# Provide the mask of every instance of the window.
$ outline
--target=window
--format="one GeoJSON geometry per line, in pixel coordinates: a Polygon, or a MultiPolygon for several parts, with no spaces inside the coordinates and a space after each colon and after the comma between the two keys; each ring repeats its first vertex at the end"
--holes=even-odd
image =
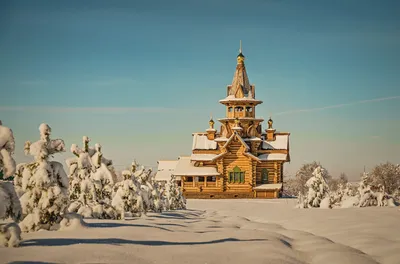
{"type": "Polygon", "coordinates": [[[231,107],[229,107],[228,110],[228,112],[233,112],[233,108],[231,107]]]}
{"type": "Polygon", "coordinates": [[[261,175],[261,180],[262,184],[267,184],[268,182],[268,171],[265,167],[264,169],[263,167],[261,175]]]}
{"type": "Polygon", "coordinates": [[[235,112],[242,112],[243,111],[243,107],[235,107],[235,112]]]}
{"type": "Polygon", "coordinates": [[[248,112],[252,112],[253,110],[253,108],[251,107],[246,107],[246,111],[248,112]]]}
{"type": "Polygon", "coordinates": [[[207,178],[207,182],[215,182],[216,181],[216,177],[214,176],[208,176],[207,178]]]}
{"type": "Polygon", "coordinates": [[[186,182],[193,182],[193,177],[187,177],[186,180],[186,182]]]}
{"type": "Polygon", "coordinates": [[[205,177],[201,176],[199,177],[198,178],[199,183],[200,182],[204,182],[204,178],[205,177]]]}
{"type": "Polygon", "coordinates": [[[241,171],[239,167],[237,165],[233,170],[233,171],[229,173],[229,182],[232,183],[244,183],[245,181],[245,172],[241,171]]]}

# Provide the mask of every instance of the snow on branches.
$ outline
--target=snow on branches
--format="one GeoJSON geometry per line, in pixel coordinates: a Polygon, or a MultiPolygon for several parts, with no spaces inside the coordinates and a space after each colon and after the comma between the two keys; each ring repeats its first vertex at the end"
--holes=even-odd
{"type": "Polygon", "coordinates": [[[120,219],[125,219],[126,213],[128,213],[132,216],[140,216],[143,211],[143,201],[140,188],[140,184],[133,175],[133,171],[126,170],[122,171],[123,181],[117,183],[114,187],[114,196],[112,202],[112,206],[116,209],[117,213],[117,217],[120,219]]]}
{"type": "Polygon", "coordinates": [[[384,185],[379,183],[376,185],[371,185],[374,181],[373,177],[377,177],[365,172],[363,174],[357,188],[349,183],[345,183],[340,182],[334,192],[331,192],[321,172],[324,169],[319,167],[314,170],[313,177],[309,179],[305,185],[308,189],[308,190],[305,196],[299,193],[297,208],[309,208],[313,207],[328,208],[336,207],[343,208],[357,207],[378,206],[396,206],[395,195],[390,195],[387,193],[384,185]]]}
{"type": "Polygon", "coordinates": [[[4,178],[7,178],[11,176],[15,173],[16,165],[15,166],[15,161],[12,156],[13,153],[15,148],[15,143],[13,133],[11,129],[2,125],[1,120],[0,122],[0,176],[2,173],[4,178]]]}
{"type": "Polygon", "coordinates": [[[87,136],[83,136],[83,147],[81,150],[76,144],[72,144],[71,151],[76,157],[67,159],[66,163],[69,168],[69,196],[71,203],[67,210],[70,212],[75,212],[85,217],[89,217],[109,219],[114,219],[117,217],[115,209],[111,206],[113,187],[115,179],[111,161],[104,158],[102,153],[100,144],[96,144],[94,149],[89,147],[90,140],[87,136]]]}
{"type": "Polygon", "coordinates": [[[167,187],[167,189],[166,194],[168,202],[169,210],[173,210],[186,209],[186,200],[183,195],[180,188],[179,187],[176,182],[175,176],[173,175],[172,175],[170,180],[166,187],[167,187]]]}
{"type": "Polygon", "coordinates": [[[326,172],[324,168],[318,165],[314,170],[312,174],[313,176],[306,181],[305,186],[309,189],[304,197],[300,192],[299,198],[298,207],[304,208],[313,207],[319,207],[330,208],[329,188],[325,178],[326,172]]]}
{"type": "MultiPolygon", "coordinates": [[[[21,221],[22,213],[21,205],[19,199],[12,183],[0,180],[0,219],[6,219],[11,218],[13,221],[21,221]]],[[[16,167],[15,162],[12,156],[14,150],[15,144],[12,130],[10,128],[3,126],[0,120],[0,176],[2,175],[5,179],[11,176],[15,173],[16,167]]],[[[0,223],[0,246],[13,247],[18,247],[21,240],[21,231],[19,226],[14,222],[8,223],[0,223]]]]}
{"type": "Polygon", "coordinates": [[[34,156],[34,161],[30,163],[20,165],[15,178],[15,183],[19,185],[19,190],[22,195],[20,198],[24,220],[19,224],[23,232],[35,231],[41,229],[49,229],[55,224],[59,223],[68,203],[68,179],[61,163],[49,160],[50,155],[65,151],[64,141],[61,139],[50,140],[51,128],[46,124],[41,124],[39,128],[40,134],[40,139],[33,143],[25,142],[25,153],[34,156]]]}

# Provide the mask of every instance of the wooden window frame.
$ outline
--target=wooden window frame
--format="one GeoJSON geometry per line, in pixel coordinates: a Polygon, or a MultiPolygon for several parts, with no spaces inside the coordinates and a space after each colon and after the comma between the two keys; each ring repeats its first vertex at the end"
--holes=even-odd
{"type": "Polygon", "coordinates": [[[235,166],[232,171],[229,172],[229,180],[228,178],[229,183],[234,183],[241,184],[245,183],[245,172],[241,170],[238,166],[235,166]]]}
{"type": "Polygon", "coordinates": [[[268,169],[264,168],[263,168],[261,172],[261,183],[264,184],[268,184],[269,182],[269,174],[268,169]],[[265,179],[264,176],[264,172],[266,172],[266,177],[265,179]],[[266,179],[266,182],[265,180],[266,179]]]}

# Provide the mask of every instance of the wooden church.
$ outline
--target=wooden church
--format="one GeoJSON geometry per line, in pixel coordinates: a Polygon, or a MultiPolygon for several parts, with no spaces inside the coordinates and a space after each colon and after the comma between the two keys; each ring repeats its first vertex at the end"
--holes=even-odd
{"type": "Polygon", "coordinates": [[[232,83],[227,88],[227,97],[218,101],[226,107],[226,117],[217,120],[221,123],[219,132],[214,127],[214,119],[209,120],[209,127],[205,132],[193,133],[192,155],[188,156],[181,156],[177,161],[159,161],[156,180],[167,180],[174,174],[182,189],[184,195],[188,198],[279,198],[281,193],[283,180],[283,164],[290,161],[289,148],[289,132],[277,132],[273,127],[273,122],[271,118],[267,121],[268,128],[263,132],[262,127],[263,119],[256,117],[256,107],[263,101],[256,99],[255,85],[250,85],[244,62],[245,58],[241,48],[237,57],[237,64],[232,83]]]}

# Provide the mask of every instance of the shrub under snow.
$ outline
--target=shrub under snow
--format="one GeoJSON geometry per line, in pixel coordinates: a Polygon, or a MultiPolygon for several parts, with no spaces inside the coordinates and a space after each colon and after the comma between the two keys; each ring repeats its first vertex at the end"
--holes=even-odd
{"type": "Polygon", "coordinates": [[[65,151],[63,140],[59,139],[53,140],[50,139],[51,129],[48,125],[43,123],[39,128],[41,139],[31,144],[28,140],[25,145],[25,153],[34,156],[35,161],[31,163],[21,165],[16,181],[21,183],[20,190],[23,194],[20,198],[24,219],[20,224],[21,229],[25,232],[34,231],[41,229],[50,229],[54,224],[58,224],[61,220],[64,212],[68,203],[68,179],[61,163],[53,161],[49,161],[49,156],[53,154],[65,151]]]}
{"type": "Polygon", "coordinates": [[[74,213],[67,213],[69,214],[65,214],[63,219],[60,223],[60,231],[69,230],[73,230],[87,227],[85,222],[83,220],[81,215],[74,213]]]}
{"type": "Polygon", "coordinates": [[[21,240],[21,230],[17,223],[13,222],[5,224],[0,224],[0,246],[11,247],[18,247],[21,240]]]}
{"type": "MultiPolygon", "coordinates": [[[[20,202],[15,191],[12,183],[8,182],[0,181],[0,219],[4,219],[11,218],[15,221],[19,221],[22,215],[20,202]]],[[[19,227],[14,221],[10,223],[0,223],[0,246],[16,247],[19,246],[19,242],[21,241],[21,231],[19,227]]]]}

